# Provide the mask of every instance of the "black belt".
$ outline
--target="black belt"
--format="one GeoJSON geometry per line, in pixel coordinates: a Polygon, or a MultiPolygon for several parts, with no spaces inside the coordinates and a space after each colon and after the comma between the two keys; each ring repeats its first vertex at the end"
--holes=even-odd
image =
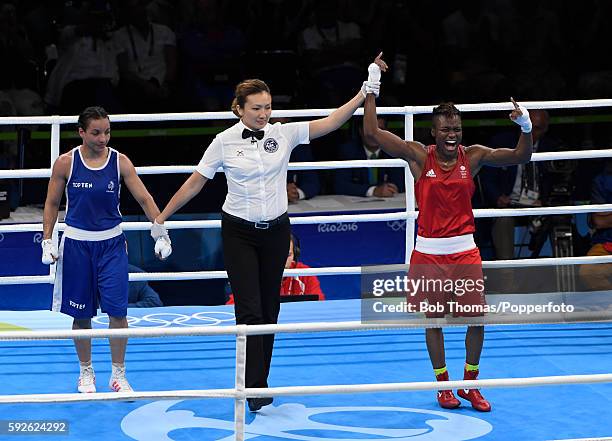
{"type": "Polygon", "coordinates": [[[248,221],[239,217],[230,214],[223,211],[221,215],[229,221],[248,226],[252,227],[256,229],[267,229],[278,224],[288,221],[288,215],[289,214],[285,213],[278,217],[274,219],[266,221],[254,222],[248,221]]]}

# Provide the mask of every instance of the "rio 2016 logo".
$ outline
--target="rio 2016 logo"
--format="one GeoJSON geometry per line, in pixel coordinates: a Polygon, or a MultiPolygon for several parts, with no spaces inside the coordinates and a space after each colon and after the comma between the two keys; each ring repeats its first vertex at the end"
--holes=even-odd
{"type": "Polygon", "coordinates": [[[345,232],[353,232],[358,231],[359,227],[357,223],[347,223],[325,224],[318,224],[317,231],[320,233],[345,232]]]}
{"type": "MultiPolygon", "coordinates": [[[[262,409],[244,429],[244,440],[256,440],[261,437],[279,439],[310,441],[362,441],[366,439],[370,441],[462,441],[480,437],[492,431],[492,425],[481,419],[455,413],[411,408],[378,406],[310,407],[295,403],[287,403],[277,407],[272,405],[262,409]],[[380,421],[387,421],[386,425],[380,421]]],[[[195,412],[189,409],[169,409],[182,401],[158,401],[139,407],[124,417],[121,423],[121,428],[126,435],[138,441],[183,439],[179,431],[193,429],[200,429],[196,432],[202,435],[202,429],[208,429],[217,436],[217,441],[227,441],[234,440],[234,422],[222,419],[196,416],[195,412]],[[171,438],[177,436],[182,438],[171,438]]]]}

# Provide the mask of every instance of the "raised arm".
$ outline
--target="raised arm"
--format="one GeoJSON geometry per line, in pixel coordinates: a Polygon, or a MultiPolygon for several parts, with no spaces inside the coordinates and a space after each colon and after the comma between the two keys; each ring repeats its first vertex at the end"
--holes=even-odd
{"type": "Polygon", "coordinates": [[[494,149],[480,145],[470,146],[470,156],[474,156],[475,160],[473,161],[472,174],[476,173],[479,168],[484,165],[498,167],[523,164],[529,162],[533,151],[532,126],[528,110],[524,107],[519,105],[511,98],[514,108],[510,115],[510,119],[521,127],[521,133],[515,149],[502,148],[494,149]]]}
{"type": "Polygon", "coordinates": [[[353,98],[342,106],[335,110],[328,116],[320,119],[314,120],[309,123],[309,136],[310,140],[316,139],[329,133],[339,128],[352,116],[355,111],[364,102],[364,97],[360,90],[353,98]]]}
{"type": "Polygon", "coordinates": [[[135,200],[139,203],[148,219],[153,222],[160,212],[158,207],[142,181],[138,175],[133,164],[127,156],[123,154],[120,154],[120,169],[124,182],[130,191],[135,200]]]}
{"type": "Polygon", "coordinates": [[[424,164],[427,155],[424,147],[421,143],[412,141],[406,141],[394,134],[386,130],[378,128],[375,98],[374,94],[369,94],[366,98],[364,112],[364,136],[369,144],[378,146],[391,156],[409,161],[413,161],[422,166],[424,164]]]}

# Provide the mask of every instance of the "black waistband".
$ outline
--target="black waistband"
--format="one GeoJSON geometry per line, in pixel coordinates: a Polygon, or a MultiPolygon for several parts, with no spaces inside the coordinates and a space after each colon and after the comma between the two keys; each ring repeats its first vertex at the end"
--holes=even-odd
{"type": "Polygon", "coordinates": [[[274,219],[266,221],[256,222],[252,222],[230,214],[222,211],[222,217],[229,221],[240,224],[245,225],[252,227],[256,229],[267,229],[271,227],[287,221],[289,217],[287,213],[285,213],[278,217],[274,219]]]}

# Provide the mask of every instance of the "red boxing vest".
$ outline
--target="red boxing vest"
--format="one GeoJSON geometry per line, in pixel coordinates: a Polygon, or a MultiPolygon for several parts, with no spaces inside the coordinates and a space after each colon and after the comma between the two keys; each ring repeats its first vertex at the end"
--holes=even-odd
{"type": "Polygon", "coordinates": [[[445,171],[438,164],[435,153],[436,145],[429,145],[427,149],[427,158],[421,175],[415,185],[415,193],[419,212],[417,220],[419,236],[431,238],[452,237],[475,233],[475,227],[471,201],[472,196],[475,190],[468,159],[463,146],[459,144],[457,161],[453,169],[445,171]]]}

